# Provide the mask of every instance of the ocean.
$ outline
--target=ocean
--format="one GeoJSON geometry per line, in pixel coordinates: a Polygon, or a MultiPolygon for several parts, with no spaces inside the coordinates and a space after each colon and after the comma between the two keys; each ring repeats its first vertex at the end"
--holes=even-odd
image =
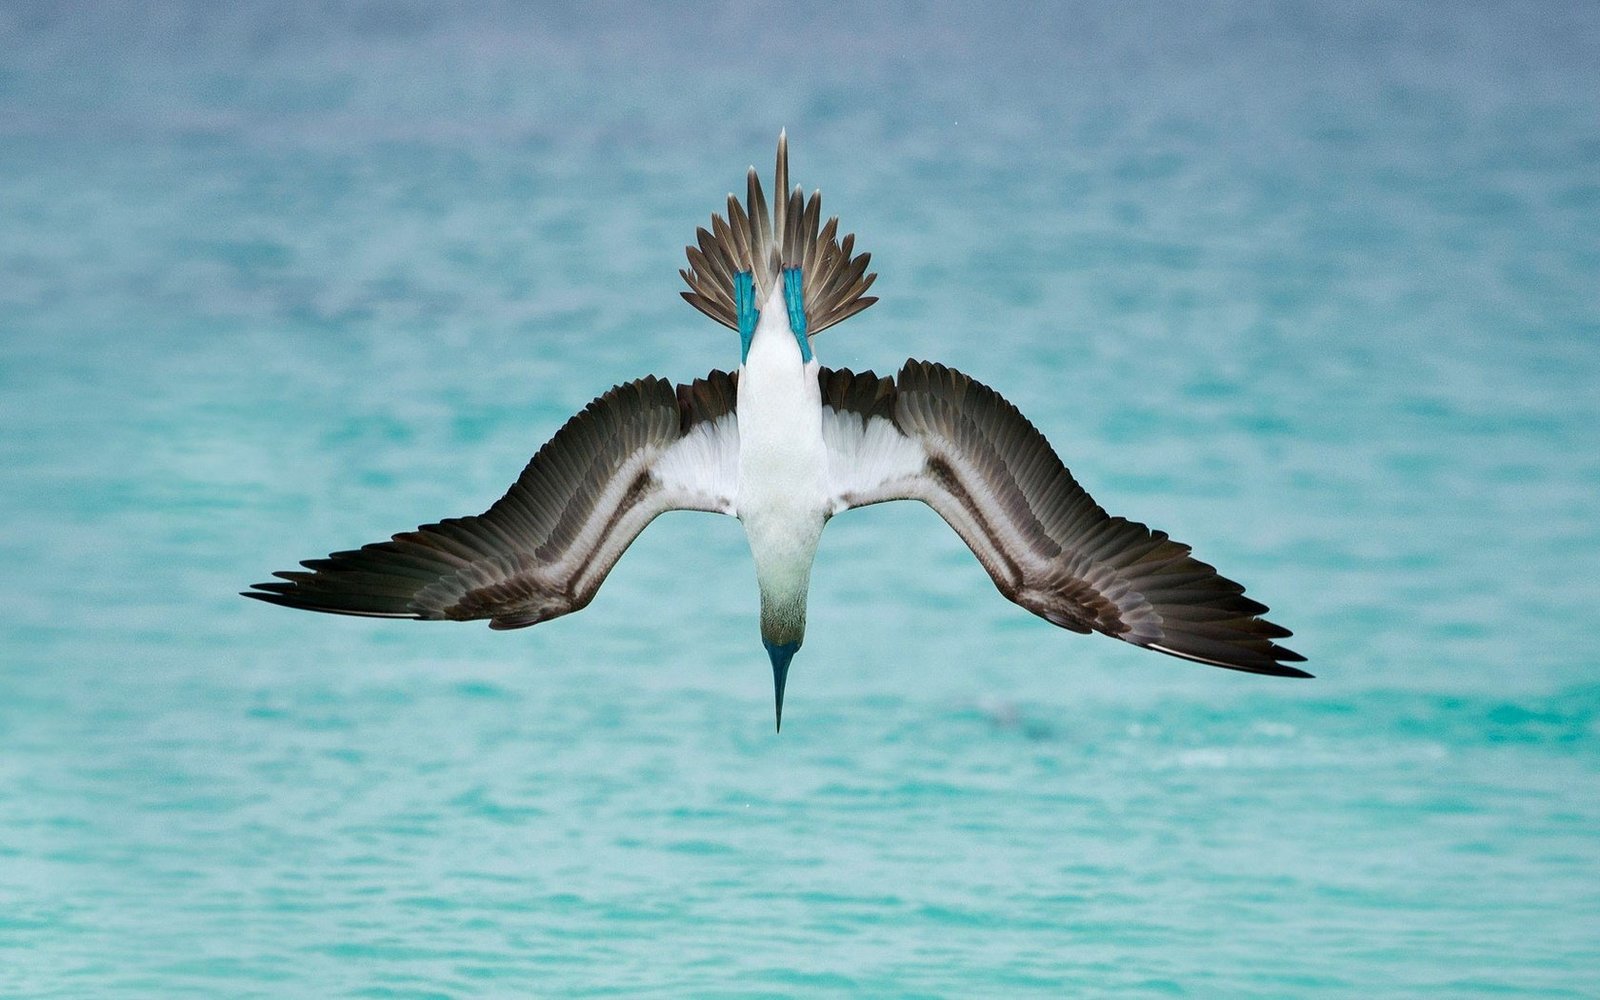
{"type": "Polygon", "coordinates": [[[1600,996],[1600,113],[1600,8],[1591,3],[1055,5],[896,2],[863,10],[795,5],[196,3],[0,6],[0,994],[7,997],[1600,996]],[[654,373],[680,382],[738,364],[737,338],[680,301],[682,250],[753,163],[768,178],[778,129],[788,128],[794,176],[872,253],[880,304],[816,338],[823,364],[892,374],[908,356],[944,362],[998,389],[1038,425],[1100,504],[1168,531],[1270,606],[1316,680],[1234,674],[1055,629],[1003,600],[958,538],[926,507],[897,503],[840,515],[825,533],[778,735],[748,549],[733,519],[672,513],[640,536],[587,611],[524,631],[302,615],[236,596],[296,561],[488,506],[563,420],[612,384],[654,373]]]}

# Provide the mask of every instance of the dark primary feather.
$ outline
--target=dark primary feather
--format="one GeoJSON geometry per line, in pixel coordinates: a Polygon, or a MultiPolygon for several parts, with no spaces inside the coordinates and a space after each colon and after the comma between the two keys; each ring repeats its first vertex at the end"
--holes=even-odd
{"type": "Polygon", "coordinates": [[[482,515],[449,519],[352,550],[304,562],[304,569],[276,573],[278,580],[257,584],[245,596],[289,607],[340,614],[419,619],[489,619],[494,628],[522,628],[587,606],[615,561],[649,521],[666,509],[726,510],[730,501],[710,490],[664,476],[653,466],[658,457],[696,431],[731,415],[735,397],[734,376],[715,371],[706,378],[680,387],[653,376],[613,388],[576,415],[534,456],[511,489],[482,515]]]}
{"type": "Polygon", "coordinates": [[[942,365],[908,360],[896,380],[823,369],[820,382],[824,407],[860,418],[859,434],[873,421],[886,421],[919,450],[915,470],[892,469],[882,481],[858,484],[841,499],[850,507],[909,497],[927,502],[963,537],[1006,597],[1060,627],[1079,632],[1098,631],[1143,647],[1230,669],[1286,676],[1311,676],[1287,664],[1305,659],[1274,641],[1292,633],[1262,617],[1269,609],[1244,595],[1244,588],[1190,555],[1190,547],[1142,524],[1107,514],[1074,479],[1046,440],[1018,410],[992,389],[942,365]]]}

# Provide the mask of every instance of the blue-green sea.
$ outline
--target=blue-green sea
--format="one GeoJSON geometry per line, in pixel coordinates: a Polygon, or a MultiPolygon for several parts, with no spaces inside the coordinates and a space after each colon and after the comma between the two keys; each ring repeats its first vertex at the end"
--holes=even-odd
{"type": "Polygon", "coordinates": [[[269,1],[73,4],[0,2],[0,997],[1596,997],[1600,982],[1600,10],[1595,3],[987,3],[596,5],[269,1]],[[816,338],[823,364],[892,373],[909,355],[959,367],[1012,399],[1108,510],[1166,529],[1270,606],[1318,678],[1300,682],[1219,671],[1052,627],[1004,601],[955,534],[924,506],[875,506],[832,521],[813,578],[810,624],[776,735],[750,555],[733,519],[672,513],[642,535],[585,612],[521,632],[301,614],[240,599],[237,591],[301,560],[488,506],[562,421],[612,384],[653,373],[681,382],[738,363],[737,339],[680,301],[682,249],[754,163],[765,173],[786,126],[794,174],[872,253],[880,304],[816,338]]]}

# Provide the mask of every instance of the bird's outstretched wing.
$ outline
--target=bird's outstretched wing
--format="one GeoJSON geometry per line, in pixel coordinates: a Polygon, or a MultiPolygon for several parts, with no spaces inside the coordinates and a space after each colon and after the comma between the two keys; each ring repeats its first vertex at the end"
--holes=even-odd
{"type": "Polygon", "coordinates": [[[1284,676],[1311,676],[1287,664],[1305,659],[1274,641],[1292,633],[1260,617],[1269,609],[1244,595],[1244,588],[1189,555],[1191,549],[1142,524],[1107,514],[1074,479],[1044,438],[1018,410],[992,389],[942,365],[908,360],[896,379],[824,369],[821,373],[824,434],[836,511],[897,499],[923,500],[945,519],[970,547],[1004,596],[1054,624],[1081,633],[1097,631],[1146,648],[1229,669],[1284,676]]]}
{"type": "Polygon", "coordinates": [[[276,573],[278,580],[257,584],[245,596],[294,608],[353,615],[414,619],[489,620],[493,629],[524,627],[586,607],[623,551],[654,517],[673,508],[732,513],[738,455],[734,376],[715,370],[706,378],[678,387],[652,376],[613,388],[578,413],[535,455],[507,494],[481,515],[450,519],[353,550],[302,563],[307,569],[276,573]]]}

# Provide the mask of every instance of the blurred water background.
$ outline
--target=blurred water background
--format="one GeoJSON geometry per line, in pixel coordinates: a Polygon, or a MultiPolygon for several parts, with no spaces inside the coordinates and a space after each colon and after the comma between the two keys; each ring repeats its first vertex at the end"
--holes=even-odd
{"type": "Polygon", "coordinates": [[[62,5],[6,0],[0,16],[0,995],[22,997],[833,996],[1592,996],[1600,979],[1600,519],[1600,8],[1592,3],[881,4],[866,10],[776,3],[685,6],[275,2],[62,5]],[[890,504],[834,520],[814,574],[810,636],[790,678],[785,732],[775,737],[748,551],[732,519],[673,514],[642,535],[586,612],[521,633],[297,614],[241,600],[235,591],[299,560],[488,505],[563,419],[611,384],[652,372],[682,381],[737,362],[736,340],[678,300],[681,248],[754,162],[766,173],[779,127],[791,136],[794,174],[873,251],[882,303],[817,340],[824,364],[889,372],[910,355],[957,365],[1013,399],[1107,508],[1167,529],[1270,604],[1319,679],[1299,683],[1217,671],[1054,629],[1003,601],[961,543],[928,509],[890,504]]]}

